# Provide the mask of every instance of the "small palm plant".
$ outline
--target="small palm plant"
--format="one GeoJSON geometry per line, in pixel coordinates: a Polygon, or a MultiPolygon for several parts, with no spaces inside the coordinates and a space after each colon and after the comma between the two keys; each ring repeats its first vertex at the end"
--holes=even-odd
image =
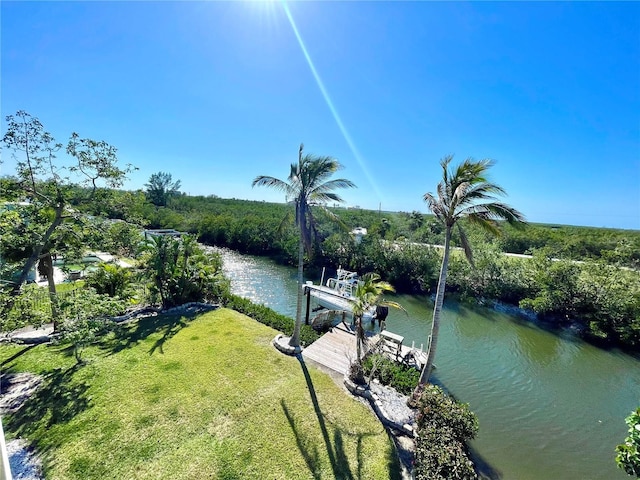
{"type": "Polygon", "coordinates": [[[353,308],[353,314],[355,326],[356,338],[356,357],[355,361],[352,365],[350,374],[351,380],[358,384],[364,384],[365,382],[362,361],[367,341],[363,324],[363,314],[375,306],[388,306],[405,311],[399,303],[382,299],[385,292],[395,292],[394,288],[390,283],[381,280],[381,277],[376,273],[366,273],[358,283],[354,293],[355,301],[353,308]]]}

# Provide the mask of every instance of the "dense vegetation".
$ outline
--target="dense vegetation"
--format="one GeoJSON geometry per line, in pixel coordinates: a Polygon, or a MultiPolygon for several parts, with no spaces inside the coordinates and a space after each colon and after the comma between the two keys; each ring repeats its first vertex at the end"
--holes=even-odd
{"type": "MultiPolygon", "coordinates": [[[[416,405],[417,411],[417,435],[415,459],[415,478],[423,480],[447,480],[454,479],[465,480],[478,479],[477,474],[466,443],[475,437],[478,430],[478,420],[474,413],[470,411],[468,405],[459,403],[443,391],[439,386],[427,385],[422,391],[416,405]]],[[[371,379],[376,377],[383,385],[387,385],[406,395],[410,395],[418,384],[420,372],[412,367],[398,363],[379,353],[373,353],[366,356],[363,362],[364,373],[371,379]]]]}
{"type": "MultiPolygon", "coordinates": [[[[283,231],[277,230],[289,206],[282,204],[199,196],[178,195],[171,198],[166,207],[157,207],[148,202],[143,191],[100,190],[93,205],[82,208],[94,215],[109,218],[119,218],[151,228],[173,228],[198,235],[201,241],[235,249],[244,253],[279,256],[293,264],[297,261],[297,232],[292,224],[283,231]]],[[[473,244],[490,243],[502,252],[521,254],[531,253],[535,250],[545,248],[553,258],[572,260],[601,260],[606,263],[636,268],[640,267],[640,231],[557,225],[529,224],[525,229],[516,229],[505,225],[500,236],[495,240],[472,225],[464,225],[473,244]]],[[[330,208],[349,228],[366,227],[370,234],[391,241],[405,241],[442,245],[444,240],[444,232],[433,216],[415,212],[391,212],[341,208],[330,208]]],[[[321,244],[333,235],[342,233],[341,228],[321,216],[318,220],[321,244]]],[[[455,232],[453,238],[454,245],[461,245],[455,232]]],[[[316,262],[323,261],[322,254],[316,262]]]]}
{"type": "MultiPolygon", "coordinates": [[[[528,225],[523,231],[505,225],[500,236],[493,240],[470,225],[465,225],[474,253],[475,267],[471,267],[455,250],[450,263],[448,289],[474,301],[500,301],[530,309],[554,324],[574,324],[579,326],[586,338],[636,349],[640,347],[640,232],[635,231],[563,226],[528,225]],[[503,252],[533,254],[533,259],[503,256],[503,252]]],[[[280,227],[288,206],[283,204],[181,195],[171,197],[167,207],[157,207],[148,201],[144,192],[98,189],[91,203],[83,202],[76,207],[94,216],[113,219],[105,224],[84,228],[88,233],[85,237],[90,247],[120,253],[129,253],[136,248],[135,239],[139,226],[150,228],[172,228],[194,234],[203,243],[232,248],[244,253],[272,256],[284,263],[296,265],[299,236],[293,223],[280,227]]],[[[397,213],[335,208],[333,212],[350,228],[365,227],[369,231],[359,245],[338,226],[319,215],[315,254],[309,263],[311,268],[343,266],[363,273],[377,272],[400,292],[433,293],[437,280],[441,255],[439,250],[422,244],[440,244],[443,232],[432,217],[418,213],[397,213]]],[[[11,193],[11,179],[3,178],[3,194],[11,193]]],[[[459,241],[454,233],[452,243],[457,246],[459,241]]]]}
{"type": "MultiPolygon", "coordinates": [[[[448,290],[475,301],[501,301],[532,310],[546,320],[558,325],[577,324],[586,338],[636,349],[640,346],[640,232],[581,227],[529,225],[521,231],[504,225],[500,236],[493,240],[472,225],[464,225],[474,250],[475,267],[470,266],[459,252],[454,251],[449,266],[448,290]],[[533,254],[533,259],[504,256],[503,252],[533,254]]],[[[132,231],[139,225],[149,228],[172,228],[194,234],[203,243],[232,248],[244,253],[272,256],[284,263],[296,265],[299,235],[293,223],[281,225],[288,206],[283,204],[180,195],[171,197],[167,207],[157,207],[149,202],[142,191],[97,190],[94,203],[77,205],[92,215],[124,220],[93,229],[94,234],[87,237],[91,247],[121,252],[131,250],[132,231]]],[[[440,249],[427,246],[439,244],[443,240],[440,225],[430,216],[417,213],[397,213],[335,208],[333,212],[350,228],[365,227],[369,232],[357,246],[351,236],[334,223],[319,215],[315,254],[309,261],[310,269],[341,266],[362,272],[377,272],[400,292],[433,293],[437,282],[441,256],[440,249]]],[[[451,243],[459,245],[455,232],[451,243]]]]}

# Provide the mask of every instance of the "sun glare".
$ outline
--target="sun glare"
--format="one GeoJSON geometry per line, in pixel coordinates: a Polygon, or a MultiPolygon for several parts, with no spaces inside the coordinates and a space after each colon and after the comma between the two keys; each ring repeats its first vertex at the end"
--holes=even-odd
{"type": "Polygon", "coordinates": [[[313,62],[299,31],[286,1],[279,0],[292,28],[300,47],[318,87],[327,105],[333,116],[335,121],[350,149],[371,186],[380,201],[384,201],[381,192],[368,169],[366,164],[355,145],[335,106],[334,105],[328,92],[313,62]]]}

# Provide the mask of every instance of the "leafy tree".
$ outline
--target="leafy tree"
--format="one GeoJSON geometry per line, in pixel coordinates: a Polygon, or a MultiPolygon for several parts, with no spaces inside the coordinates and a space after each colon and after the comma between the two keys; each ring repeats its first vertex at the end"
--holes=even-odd
{"type": "Polygon", "coordinates": [[[409,227],[411,231],[418,230],[424,224],[425,218],[423,214],[419,212],[414,210],[408,216],[409,227]]]}
{"type": "Polygon", "coordinates": [[[332,191],[338,188],[351,188],[356,186],[350,181],[345,179],[329,179],[341,166],[338,161],[330,157],[320,157],[309,154],[302,156],[303,145],[300,144],[298,162],[291,164],[287,182],[271,176],[259,176],[254,179],[251,186],[265,186],[277,189],[285,193],[287,198],[292,200],[295,206],[295,224],[299,228],[298,257],[298,288],[296,318],[294,331],[289,343],[293,347],[300,347],[300,326],[302,322],[302,312],[304,255],[305,249],[310,256],[312,252],[312,239],[318,230],[313,213],[312,204],[322,208],[333,218],[337,218],[323,206],[326,202],[338,203],[343,201],[341,197],[332,191]]]}
{"type": "Polygon", "coordinates": [[[575,317],[584,305],[584,299],[579,284],[579,279],[581,267],[573,261],[554,259],[549,256],[548,252],[543,249],[535,252],[534,257],[528,264],[536,291],[533,298],[525,298],[520,303],[520,307],[532,310],[538,314],[549,315],[556,315],[566,317],[575,317]]]}
{"type": "Polygon", "coordinates": [[[104,242],[105,249],[111,253],[117,255],[121,255],[127,257],[134,257],[142,245],[143,239],[141,228],[136,225],[128,223],[124,221],[110,221],[104,230],[105,235],[104,242]]]}
{"type": "Polygon", "coordinates": [[[624,443],[616,446],[616,462],[619,468],[623,469],[628,475],[640,478],[640,408],[638,408],[627,417],[625,421],[629,428],[628,435],[625,439],[624,443]]]}
{"type": "Polygon", "coordinates": [[[179,180],[173,182],[171,173],[159,172],[151,175],[147,184],[145,184],[147,197],[151,203],[159,207],[163,207],[167,205],[168,199],[172,196],[178,194],[181,184],[179,180]]]}
{"type": "Polygon", "coordinates": [[[187,235],[177,239],[169,236],[152,236],[146,246],[146,254],[143,260],[147,277],[151,280],[151,294],[159,297],[163,308],[165,309],[193,301],[211,301],[218,300],[228,294],[229,285],[222,272],[222,261],[219,254],[205,251],[200,247],[192,236],[187,235]]]}
{"type": "Polygon", "coordinates": [[[412,397],[412,402],[416,402],[430,376],[436,351],[441,313],[446,285],[451,239],[453,228],[457,225],[460,239],[468,260],[473,263],[472,252],[465,233],[458,221],[465,218],[472,223],[480,226],[489,232],[497,235],[499,231],[494,220],[507,220],[511,225],[525,222],[522,214],[508,205],[495,201],[494,194],[506,194],[501,187],[488,181],[485,175],[493,163],[489,160],[475,161],[469,158],[454,169],[448,168],[453,156],[446,156],[441,161],[443,176],[437,187],[437,197],[430,193],[425,193],[424,198],[430,209],[445,228],[445,243],[435,302],[427,359],[422,371],[418,385],[412,397]]]}
{"type": "MultiPolygon", "coordinates": [[[[111,188],[120,186],[131,168],[120,169],[117,165],[116,149],[106,142],[80,138],[77,133],[72,133],[65,151],[74,159],[73,165],[68,168],[56,162],[56,154],[62,147],[44,128],[40,120],[24,111],[19,111],[14,115],[7,116],[7,129],[1,143],[16,155],[17,187],[20,198],[27,200],[30,206],[21,212],[21,227],[29,232],[23,266],[13,288],[13,294],[17,293],[39,260],[43,260],[47,273],[54,317],[56,325],[55,288],[51,255],[78,236],[73,230],[75,224],[81,223],[82,215],[69,207],[86,201],[94,194],[100,182],[111,188]],[[72,177],[85,190],[73,188],[72,177]],[[78,192],[87,190],[88,194],[77,197],[78,192]]],[[[5,229],[2,233],[3,239],[8,233],[5,229]]]]}
{"type": "Polygon", "coordinates": [[[82,351],[94,341],[98,333],[106,328],[106,319],[122,312],[126,304],[120,299],[98,294],[93,288],[84,288],[73,291],[73,295],[66,295],[60,304],[63,315],[62,326],[60,330],[60,336],[58,340],[63,343],[70,343],[73,347],[74,355],[78,363],[82,363],[82,351]]]}

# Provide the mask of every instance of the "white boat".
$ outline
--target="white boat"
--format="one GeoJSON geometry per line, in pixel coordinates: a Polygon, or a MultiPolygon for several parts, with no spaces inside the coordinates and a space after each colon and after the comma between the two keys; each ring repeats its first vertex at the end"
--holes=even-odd
{"type": "MultiPolygon", "coordinates": [[[[349,313],[349,319],[353,320],[353,307],[356,301],[355,295],[355,290],[358,284],[358,276],[356,272],[352,272],[339,268],[335,277],[329,278],[324,285],[316,285],[308,281],[305,286],[305,289],[311,297],[313,297],[319,306],[331,310],[345,311],[349,313]]],[[[376,307],[372,307],[363,313],[363,321],[373,321],[376,311],[376,307]]]]}

